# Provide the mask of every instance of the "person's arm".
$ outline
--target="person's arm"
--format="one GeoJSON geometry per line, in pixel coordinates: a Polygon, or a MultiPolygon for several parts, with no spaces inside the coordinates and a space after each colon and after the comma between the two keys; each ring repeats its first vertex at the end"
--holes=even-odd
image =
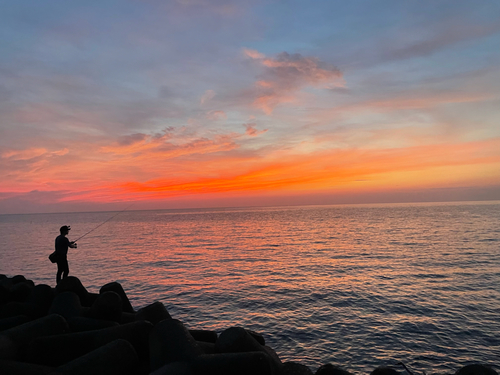
{"type": "Polygon", "coordinates": [[[71,248],[77,248],[77,243],[75,242],[69,242],[69,245],[67,245],[71,248]]]}

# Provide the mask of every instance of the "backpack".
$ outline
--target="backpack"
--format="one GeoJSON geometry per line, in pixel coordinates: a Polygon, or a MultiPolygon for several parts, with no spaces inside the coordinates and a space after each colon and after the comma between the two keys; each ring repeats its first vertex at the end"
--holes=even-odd
{"type": "Polygon", "coordinates": [[[49,259],[52,263],[56,263],[58,260],[59,256],[54,250],[54,252],[50,254],[48,258],[49,258],[49,259]]]}

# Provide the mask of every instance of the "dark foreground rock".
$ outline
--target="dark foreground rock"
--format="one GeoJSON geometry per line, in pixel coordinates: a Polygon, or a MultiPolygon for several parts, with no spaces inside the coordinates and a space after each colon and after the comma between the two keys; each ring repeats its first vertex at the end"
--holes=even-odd
{"type": "MultiPolygon", "coordinates": [[[[21,275],[10,277],[0,274],[0,374],[11,375],[78,375],[82,374],[107,375],[290,375],[349,375],[350,371],[330,363],[320,365],[315,374],[308,366],[295,362],[282,362],[277,353],[266,344],[263,335],[241,327],[230,327],[219,334],[213,331],[201,329],[189,329],[179,320],[173,319],[162,302],[155,302],[136,311],[132,306],[122,286],[116,282],[105,284],[98,293],[89,293],[77,277],[67,277],[55,288],[45,285],[36,285],[21,275]]],[[[498,375],[494,369],[483,364],[471,364],[458,369],[454,375],[498,375]]],[[[381,366],[372,371],[370,375],[414,375],[406,368],[381,366]]]]}

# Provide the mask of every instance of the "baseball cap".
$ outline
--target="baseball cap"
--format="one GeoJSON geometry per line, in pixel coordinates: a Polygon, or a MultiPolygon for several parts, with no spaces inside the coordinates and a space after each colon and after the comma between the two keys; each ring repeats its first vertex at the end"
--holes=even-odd
{"type": "Polygon", "coordinates": [[[68,225],[64,225],[66,226],[62,226],[60,229],[61,233],[63,231],[68,231],[72,228],[68,225]]]}

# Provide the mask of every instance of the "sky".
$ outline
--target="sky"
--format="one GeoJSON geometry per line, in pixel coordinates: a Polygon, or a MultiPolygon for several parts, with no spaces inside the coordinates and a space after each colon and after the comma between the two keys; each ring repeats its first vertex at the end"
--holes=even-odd
{"type": "Polygon", "coordinates": [[[475,200],[500,200],[500,3],[496,0],[371,0],[312,0],[96,0],[0,0],[0,213],[15,213],[119,210],[133,202],[135,209],[396,202],[475,200]]]}

